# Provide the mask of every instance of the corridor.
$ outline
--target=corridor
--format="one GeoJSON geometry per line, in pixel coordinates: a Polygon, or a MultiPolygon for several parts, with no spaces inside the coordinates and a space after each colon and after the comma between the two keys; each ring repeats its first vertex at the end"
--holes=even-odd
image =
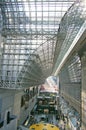
{"type": "MultiPolygon", "coordinates": [[[[47,84],[47,91],[51,90],[50,94],[46,96],[48,98],[44,103],[44,105],[47,101],[49,111],[51,115],[49,115],[49,123],[52,123],[51,118],[52,118],[54,124],[58,125],[62,124],[62,118],[59,122],[55,119],[56,115],[56,112],[53,117],[52,110],[58,110],[58,102],[48,102],[50,99],[53,92],[58,91],[61,98],[59,106],[59,111],[61,111],[64,116],[68,116],[70,126],[71,126],[71,130],[86,130],[86,69],[86,0],[0,0],[0,130],[15,130],[24,124],[26,120],[30,118],[31,113],[34,107],[37,102],[40,86],[41,86],[42,91],[45,91],[45,84],[47,84]],[[72,128],[72,124],[80,126],[76,129],[72,128]],[[54,108],[52,108],[53,103],[56,103],[54,108]],[[77,122],[75,117],[77,117],[77,122]]],[[[69,130],[69,126],[66,124],[65,128],[69,130]]],[[[39,113],[41,112],[40,103],[39,106],[39,113]]],[[[40,118],[38,115],[37,119],[39,122],[40,118]]],[[[43,99],[46,97],[44,96],[41,98],[43,99]]],[[[52,129],[50,125],[48,127],[52,129]]]]}

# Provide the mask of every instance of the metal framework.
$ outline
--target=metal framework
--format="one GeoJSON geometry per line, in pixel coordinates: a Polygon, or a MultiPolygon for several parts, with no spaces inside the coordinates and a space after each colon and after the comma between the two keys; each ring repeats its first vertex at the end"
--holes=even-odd
{"type": "Polygon", "coordinates": [[[61,86],[60,91],[63,96],[64,94],[64,96],[67,100],[68,102],[69,100],[74,107],[75,108],[80,112],[81,96],[81,60],[78,54],[76,53],[75,55],[74,53],[66,63],[62,69],[60,75],[59,73],[60,81],[60,88],[61,86]],[[78,106],[78,110],[77,108],[78,106]]]}
{"type": "MultiPolygon", "coordinates": [[[[1,43],[0,54],[1,52],[0,59],[1,62],[0,67],[0,79],[1,83],[0,87],[13,88],[13,89],[18,88],[23,88],[35,85],[38,85],[44,82],[45,78],[51,74],[53,68],[52,68],[55,64],[57,60],[57,56],[58,58],[58,63],[60,63],[63,56],[65,54],[77,33],[83,23],[85,19],[85,6],[80,2],[76,2],[71,8],[71,5],[77,0],[1,0],[0,3],[0,35],[1,43]],[[71,35],[72,33],[73,31],[73,35],[71,35]],[[66,14],[64,13],[67,12],[66,14]]],[[[58,67],[58,65],[55,66],[58,67]]]]}
{"type": "Polygon", "coordinates": [[[64,64],[65,60],[72,50],[73,48],[78,42],[77,42],[82,35],[86,30],[86,0],[78,0],[80,1],[76,1],[70,8],[66,13],[62,19],[60,25],[57,36],[57,41],[55,49],[54,60],[54,70],[53,72],[57,71],[56,70],[56,68],[59,73],[60,67],[61,66],[64,64]]]}

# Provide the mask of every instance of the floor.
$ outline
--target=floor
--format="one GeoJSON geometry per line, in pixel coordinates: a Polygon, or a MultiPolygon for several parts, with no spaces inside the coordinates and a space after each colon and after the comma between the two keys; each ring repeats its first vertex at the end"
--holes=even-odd
{"type": "Polygon", "coordinates": [[[59,127],[60,129],[61,130],[69,130],[68,125],[65,123],[64,122],[61,118],[59,121],[57,120],[55,114],[36,114],[32,116],[31,116],[29,121],[28,122],[27,126],[25,126],[29,128],[31,125],[39,123],[48,123],[59,127]]]}

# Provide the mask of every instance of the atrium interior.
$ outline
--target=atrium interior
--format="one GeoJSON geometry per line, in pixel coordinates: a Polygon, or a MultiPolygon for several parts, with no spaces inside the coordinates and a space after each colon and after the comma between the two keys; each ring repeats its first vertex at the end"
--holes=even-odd
{"type": "MultiPolygon", "coordinates": [[[[60,128],[56,128],[54,130],[86,130],[86,0],[0,0],[0,130],[36,130],[36,126],[29,126],[34,124],[29,122],[33,120],[33,114],[35,119],[36,123],[40,122],[40,118],[45,122],[52,123],[51,119],[54,120],[54,125],[60,128]],[[62,120],[67,123],[64,129],[59,127],[58,122],[59,118],[63,119],[63,117],[66,119],[62,120]],[[39,115],[42,114],[42,116],[39,115]]],[[[45,127],[41,130],[51,130],[49,125],[45,127]]],[[[52,128],[55,126],[51,126],[52,128]]]]}

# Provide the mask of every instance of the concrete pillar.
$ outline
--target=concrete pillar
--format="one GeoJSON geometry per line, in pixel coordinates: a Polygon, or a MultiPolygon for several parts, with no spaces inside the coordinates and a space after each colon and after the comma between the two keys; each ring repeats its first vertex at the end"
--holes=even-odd
{"type": "Polygon", "coordinates": [[[85,54],[81,57],[82,71],[82,86],[81,99],[82,103],[81,101],[82,106],[81,104],[82,118],[82,123],[81,124],[82,130],[86,130],[86,52],[83,53],[85,54]]]}
{"type": "MultiPolygon", "coordinates": [[[[3,52],[3,39],[0,33],[0,76],[2,72],[2,63],[1,65],[2,61],[2,58],[3,54],[2,56],[3,52]]],[[[0,81],[2,79],[1,75],[0,77],[0,81]]]]}

